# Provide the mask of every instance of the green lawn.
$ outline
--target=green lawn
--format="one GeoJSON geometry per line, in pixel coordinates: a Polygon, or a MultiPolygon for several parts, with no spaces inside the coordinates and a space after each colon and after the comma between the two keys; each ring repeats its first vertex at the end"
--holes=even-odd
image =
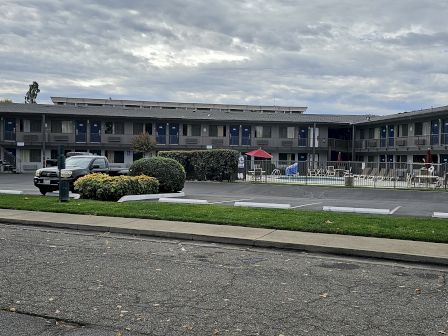
{"type": "Polygon", "coordinates": [[[187,221],[264,228],[353,235],[379,237],[436,242],[448,243],[448,220],[440,219],[391,216],[382,216],[336,213],[317,211],[242,208],[238,207],[218,205],[195,205],[173,204],[153,202],[137,202],[121,203],[86,200],[72,200],[67,203],[59,203],[57,197],[30,196],[20,195],[0,195],[0,208],[83,214],[160,219],[166,220],[187,221]]]}

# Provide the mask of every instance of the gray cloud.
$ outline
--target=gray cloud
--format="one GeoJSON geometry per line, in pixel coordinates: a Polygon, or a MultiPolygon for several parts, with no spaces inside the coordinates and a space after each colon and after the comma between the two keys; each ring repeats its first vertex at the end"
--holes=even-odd
{"type": "Polygon", "coordinates": [[[448,3],[443,0],[409,0],[362,2],[351,0],[330,1],[326,0],[305,1],[299,0],[217,0],[212,2],[203,0],[180,1],[106,0],[94,1],[28,0],[0,2],[0,98],[10,98],[21,103],[29,84],[35,79],[41,85],[40,103],[50,102],[49,96],[67,96],[106,97],[148,100],[163,100],[308,106],[313,113],[372,113],[383,114],[446,104],[446,86],[448,82],[448,68],[446,64],[448,33],[445,15],[448,11],[448,3]]]}

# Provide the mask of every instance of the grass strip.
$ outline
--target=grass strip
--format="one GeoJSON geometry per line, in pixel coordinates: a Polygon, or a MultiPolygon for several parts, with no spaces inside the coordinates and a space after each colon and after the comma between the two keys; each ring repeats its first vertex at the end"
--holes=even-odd
{"type": "Polygon", "coordinates": [[[299,210],[266,209],[244,208],[221,205],[203,205],[173,204],[153,202],[131,202],[125,203],[105,202],[89,200],[71,200],[65,203],[60,203],[56,197],[52,197],[17,195],[0,195],[0,208],[63,213],[96,215],[153,219],[218,224],[262,228],[363,236],[445,243],[448,243],[448,219],[443,219],[370,215],[299,210]]]}

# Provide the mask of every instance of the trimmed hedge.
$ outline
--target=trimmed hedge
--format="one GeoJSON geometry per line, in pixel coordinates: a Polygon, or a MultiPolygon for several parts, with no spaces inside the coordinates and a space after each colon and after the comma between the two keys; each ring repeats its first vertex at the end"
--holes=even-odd
{"type": "Polygon", "coordinates": [[[216,149],[214,150],[180,151],[162,151],[158,153],[159,156],[173,159],[179,162],[185,168],[187,180],[202,180],[221,181],[225,180],[232,181],[236,179],[238,171],[238,164],[239,152],[234,150],[220,149],[216,149]]]}
{"type": "Polygon", "coordinates": [[[123,196],[128,195],[151,194],[158,193],[159,187],[159,182],[155,178],[143,175],[139,176],[110,176],[106,174],[98,173],[93,173],[79,178],[74,184],[75,190],[80,193],[81,198],[92,199],[107,201],[117,201],[123,196]]]}
{"type": "Polygon", "coordinates": [[[180,191],[183,189],[185,181],[185,171],[182,165],[175,160],[169,158],[159,157],[152,157],[150,158],[144,158],[136,161],[129,167],[129,174],[133,176],[144,175],[155,177],[159,182],[159,192],[163,193],[168,192],[175,192],[180,191]]]}

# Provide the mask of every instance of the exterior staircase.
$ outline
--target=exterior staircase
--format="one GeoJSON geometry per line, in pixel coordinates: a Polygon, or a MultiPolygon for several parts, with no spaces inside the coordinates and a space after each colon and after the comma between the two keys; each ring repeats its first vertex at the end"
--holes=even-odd
{"type": "Polygon", "coordinates": [[[2,172],[9,172],[16,173],[16,156],[4,150],[3,160],[1,161],[0,162],[0,167],[2,172]]]}

